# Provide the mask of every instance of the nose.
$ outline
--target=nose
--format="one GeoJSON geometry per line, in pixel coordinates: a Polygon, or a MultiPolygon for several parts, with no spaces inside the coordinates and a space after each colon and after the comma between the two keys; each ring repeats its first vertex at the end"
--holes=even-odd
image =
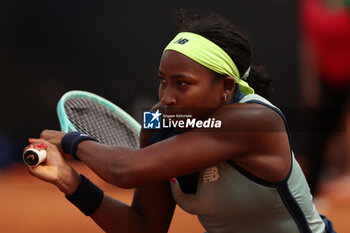
{"type": "Polygon", "coordinates": [[[163,106],[172,106],[176,105],[177,101],[177,100],[176,96],[173,90],[170,89],[172,88],[167,88],[163,90],[161,94],[160,92],[160,100],[163,106]]]}

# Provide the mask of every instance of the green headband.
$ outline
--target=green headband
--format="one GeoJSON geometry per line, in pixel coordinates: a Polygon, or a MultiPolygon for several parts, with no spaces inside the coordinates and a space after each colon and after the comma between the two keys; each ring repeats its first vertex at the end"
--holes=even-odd
{"type": "Polygon", "coordinates": [[[163,52],[167,50],[173,50],[179,52],[183,54],[202,65],[220,74],[225,74],[233,78],[239,86],[241,91],[246,95],[250,94],[254,94],[254,89],[250,87],[248,83],[241,79],[239,72],[236,66],[228,54],[222,49],[214,43],[202,36],[194,33],[188,32],[181,32],[170,42],[163,52]]]}

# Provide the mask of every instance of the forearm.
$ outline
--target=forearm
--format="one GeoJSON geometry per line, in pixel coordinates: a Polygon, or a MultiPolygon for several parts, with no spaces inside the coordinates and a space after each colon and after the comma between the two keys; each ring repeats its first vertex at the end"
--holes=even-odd
{"type": "Polygon", "coordinates": [[[168,231],[175,207],[175,203],[171,194],[169,181],[144,186],[135,190],[133,201],[131,207],[123,203],[105,195],[103,200],[99,208],[91,217],[99,226],[107,232],[127,232],[164,233],[168,231]]]}
{"type": "Polygon", "coordinates": [[[80,210],[84,214],[91,217],[95,222],[98,225],[106,232],[129,232],[134,233],[147,232],[144,217],[133,207],[125,204],[108,196],[103,194],[103,191],[89,181],[86,177],[82,176],[81,177],[75,172],[71,179],[77,180],[75,173],[79,178],[79,184],[73,191],[70,187],[72,182],[67,180],[65,182],[61,182],[64,187],[68,187],[68,189],[64,189],[64,191],[60,188],[66,195],[67,199],[80,210]]]}
{"type": "Polygon", "coordinates": [[[66,166],[61,168],[58,174],[58,178],[59,177],[57,182],[56,185],[64,194],[69,196],[69,195],[73,194],[79,185],[80,181],[80,177],[78,173],[70,166],[66,166]]]}
{"type": "MultiPolygon", "coordinates": [[[[79,176],[77,172],[73,170],[69,176],[62,174],[66,178],[60,179],[59,183],[56,184],[59,189],[66,195],[67,199],[83,213],[89,216],[106,232],[131,232],[129,233],[144,232],[145,227],[144,220],[141,214],[136,211],[132,206],[129,206],[104,194],[100,189],[83,176],[79,176]]],[[[63,173],[67,172],[62,171],[63,173]]]]}
{"type": "Polygon", "coordinates": [[[98,224],[104,231],[109,232],[128,232],[132,233],[141,232],[146,232],[143,217],[132,207],[125,204],[106,195],[105,195],[99,208],[90,216],[96,224],[98,224]]]}
{"type": "MultiPolygon", "coordinates": [[[[104,194],[103,191],[93,184],[85,177],[78,174],[75,170],[67,166],[63,169],[60,169],[61,177],[56,185],[66,196],[69,201],[79,209],[84,214],[91,217],[94,222],[107,232],[128,232],[133,233],[150,232],[154,233],[154,229],[156,229],[152,221],[146,219],[136,207],[127,205],[104,194]]],[[[167,192],[160,192],[163,196],[167,196],[167,192]]],[[[159,190],[154,188],[151,190],[159,190]]],[[[159,232],[166,232],[164,231],[156,231],[159,232]]]]}
{"type": "Polygon", "coordinates": [[[125,188],[130,188],[130,185],[128,181],[128,177],[130,172],[132,161],[135,156],[136,150],[122,147],[112,147],[104,145],[91,141],[84,141],[79,144],[76,153],[79,159],[83,162],[93,171],[100,177],[107,182],[120,187],[125,188]]]}

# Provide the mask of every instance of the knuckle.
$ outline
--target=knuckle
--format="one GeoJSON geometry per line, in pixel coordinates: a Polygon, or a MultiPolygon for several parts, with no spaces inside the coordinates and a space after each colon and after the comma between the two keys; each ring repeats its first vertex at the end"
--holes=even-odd
{"type": "Polygon", "coordinates": [[[40,133],[40,138],[43,138],[45,135],[45,130],[40,133]]]}
{"type": "Polygon", "coordinates": [[[42,131],[40,135],[41,138],[45,138],[47,136],[48,132],[48,130],[46,129],[42,131]]]}

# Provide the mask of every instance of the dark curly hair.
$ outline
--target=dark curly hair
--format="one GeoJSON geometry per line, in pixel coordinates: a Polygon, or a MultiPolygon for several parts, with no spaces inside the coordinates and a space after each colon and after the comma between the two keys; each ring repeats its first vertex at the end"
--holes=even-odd
{"type": "MultiPolygon", "coordinates": [[[[192,32],[202,36],[213,42],[224,50],[231,58],[235,63],[242,77],[250,65],[251,68],[249,76],[246,80],[256,93],[268,99],[270,96],[272,80],[268,78],[264,71],[264,67],[258,67],[251,64],[251,51],[250,44],[246,36],[241,32],[229,21],[223,17],[214,13],[209,14],[203,17],[196,15],[187,15],[184,9],[176,11],[177,18],[176,29],[180,32],[192,32]]],[[[221,78],[224,76],[218,73],[217,77],[221,78]]]]}

